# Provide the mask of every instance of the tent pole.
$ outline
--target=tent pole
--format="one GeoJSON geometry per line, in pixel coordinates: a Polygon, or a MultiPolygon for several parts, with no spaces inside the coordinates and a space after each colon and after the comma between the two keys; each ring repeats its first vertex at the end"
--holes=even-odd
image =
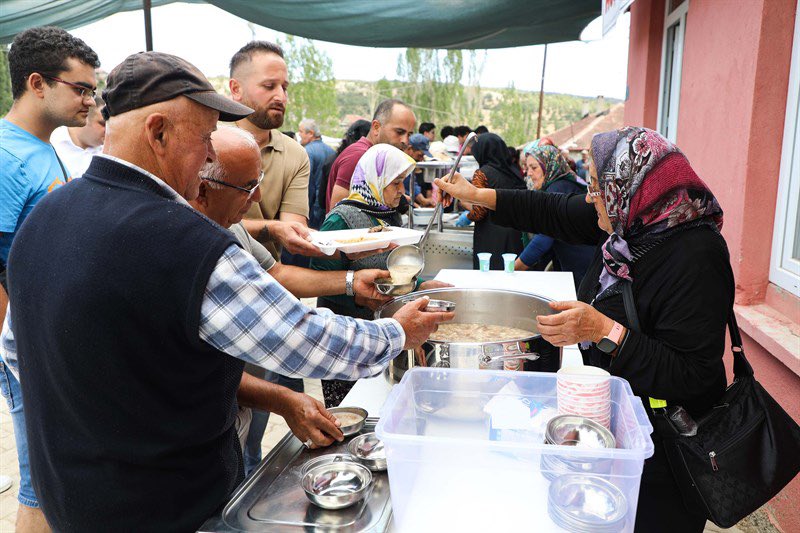
{"type": "Polygon", "coordinates": [[[539,99],[539,104],[537,124],[537,133],[536,138],[539,139],[541,138],[541,122],[542,118],[543,98],[543,89],[545,77],[545,71],[547,55],[547,44],[545,44],[544,53],[541,81],[539,99]]]}
{"type": "Polygon", "coordinates": [[[143,0],[143,4],[144,18],[145,28],[146,50],[148,52],[153,50],[152,30],[151,17],[151,0],[143,0]]]}

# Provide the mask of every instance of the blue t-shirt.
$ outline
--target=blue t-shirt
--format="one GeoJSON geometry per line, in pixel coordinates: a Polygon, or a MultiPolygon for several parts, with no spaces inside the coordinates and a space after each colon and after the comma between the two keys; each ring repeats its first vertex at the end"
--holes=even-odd
{"type": "Polygon", "coordinates": [[[30,133],[2,118],[0,122],[0,259],[3,265],[7,264],[9,251],[15,234],[24,220],[39,200],[47,193],[69,181],[69,176],[64,173],[52,145],[41,140],[30,133]]]}

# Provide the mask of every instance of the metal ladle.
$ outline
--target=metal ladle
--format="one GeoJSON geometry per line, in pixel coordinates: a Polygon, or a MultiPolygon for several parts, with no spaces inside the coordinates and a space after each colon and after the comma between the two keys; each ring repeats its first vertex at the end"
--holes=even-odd
{"type": "MultiPolygon", "coordinates": [[[[443,194],[441,194],[433,213],[419,242],[415,245],[412,244],[400,246],[394,249],[387,258],[387,268],[390,272],[393,266],[408,265],[415,265],[420,268],[414,276],[418,275],[424,268],[425,259],[424,254],[424,247],[433,224],[441,214],[443,207],[443,194]]],[[[449,183],[456,171],[464,153],[469,146],[474,143],[477,138],[477,134],[471,132],[465,140],[457,156],[454,164],[448,175],[442,180],[449,183]]]]}

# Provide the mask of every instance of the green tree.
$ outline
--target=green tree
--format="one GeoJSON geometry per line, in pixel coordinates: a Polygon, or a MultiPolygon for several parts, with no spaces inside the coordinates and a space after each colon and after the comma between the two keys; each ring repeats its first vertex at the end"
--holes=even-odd
{"type": "MultiPolygon", "coordinates": [[[[538,111],[538,94],[516,90],[512,82],[510,87],[502,91],[502,100],[491,113],[492,130],[496,130],[509,146],[517,146],[534,138],[536,134],[536,115],[538,111]]],[[[544,109],[547,109],[546,103],[544,109]]]]}
{"type": "Polygon", "coordinates": [[[278,40],[284,51],[290,80],[289,97],[285,123],[292,128],[297,128],[300,121],[305,118],[315,119],[321,129],[328,132],[338,131],[339,113],[331,58],[327,54],[317,48],[311,40],[287,36],[286,40],[278,40]]]}
{"type": "Polygon", "coordinates": [[[7,57],[8,53],[6,49],[0,49],[0,116],[4,116],[9,110],[13,102],[10,80],[10,74],[8,61],[7,57]]]}
{"type": "Polygon", "coordinates": [[[451,123],[449,124],[472,123],[478,121],[481,115],[480,108],[479,88],[473,70],[470,70],[470,80],[476,86],[465,87],[463,83],[465,64],[462,50],[442,50],[409,48],[398,57],[397,73],[402,82],[396,91],[396,97],[401,98],[415,109],[419,121],[432,121],[438,124],[451,123]]]}

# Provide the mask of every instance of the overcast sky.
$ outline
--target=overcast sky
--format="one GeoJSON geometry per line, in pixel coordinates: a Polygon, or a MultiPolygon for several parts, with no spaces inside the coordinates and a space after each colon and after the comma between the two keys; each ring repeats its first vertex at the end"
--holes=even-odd
{"type": "MultiPolygon", "coordinates": [[[[246,21],[211,5],[178,3],[154,8],[152,14],[154,49],[183,57],[198,66],[207,76],[226,75],[229,59],[235,51],[252,38],[251,28],[246,21]]],[[[590,96],[604,96],[625,99],[629,20],[627,14],[619,18],[616,26],[605,38],[601,38],[599,18],[590,25],[581,37],[589,42],[576,41],[549,45],[544,91],[590,96]]],[[[84,40],[99,54],[103,69],[109,71],[129,54],[145,50],[142,10],[116,14],[92,24],[70,31],[84,40]]],[[[488,50],[480,84],[485,87],[507,87],[513,82],[518,89],[539,90],[544,46],[488,50]]],[[[335,78],[361,80],[396,79],[397,58],[404,49],[394,48],[379,49],[358,47],[315,41],[316,45],[332,58],[335,78]]],[[[256,39],[274,40],[284,34],[259,26],[253,26],[256,39]]]]}

